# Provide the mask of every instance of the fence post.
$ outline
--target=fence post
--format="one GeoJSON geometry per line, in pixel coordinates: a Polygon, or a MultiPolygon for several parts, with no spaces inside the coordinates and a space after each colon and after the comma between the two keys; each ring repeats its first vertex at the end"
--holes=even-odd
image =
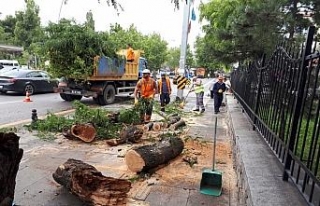
{"type": "Polygon", "coordinates": [[[256,126],[255,128],[256,122],[257,120],[256,115],[258,115],[258,110],[260,102],[261,93],[262,85],[262,74],[263,68],[262,70],[263,66],[264,68],[266,55],[264,54],[262,58],[261,66],[260,70],[258,67],[257,69],[259,73],[258,85],[257,90],[257,94],[256,101],[254,107],[254,113],[253,126],[253,130],[255,130],[256,126]]]}
{"type": "Polygon", "coordinates": [[[306,60],[306,56],[310,55],[311,53],[312,46],[314,33],[315,33],[315,26],[310,26],[308,30],[308,33],[306,42],[302,57],[302,61],[303,61],[300,67],[299,79],[298,86],[297,96],[294,104],[294,108],[293,119],[292,121],[290,134],[288,144],[286,150],[285,163],[284,168],[283,179],[284,181],[288,181],[289,176],[288,171],[290,169],[292,161],[292,156],[289,152],[289,151],[293,151],[297,135],[299,119],[301,111],[301,109],[303,98],[304,88],[306,83],[308,70],[306,69],[308,64],[306,60]]]}

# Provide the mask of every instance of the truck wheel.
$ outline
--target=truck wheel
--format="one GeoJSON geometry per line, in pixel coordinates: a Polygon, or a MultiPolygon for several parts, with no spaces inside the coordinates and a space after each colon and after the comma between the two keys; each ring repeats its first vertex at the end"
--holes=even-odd
{"type": "Polygon", "coordinates": [[[115,99],[116,91],[115,92],[115,87],[112,85],[107,85],[103,92],[103,95],[100,95],[98,98],[98,102],[99,100],[100,105],[105,105],[114,103],[115,99]]]}
{"type": "Polygon", "coordinates": [[[72,101],[72,100],[69,95],[64,93],[60,93],[60,97],[65,101],[72,101]]]}

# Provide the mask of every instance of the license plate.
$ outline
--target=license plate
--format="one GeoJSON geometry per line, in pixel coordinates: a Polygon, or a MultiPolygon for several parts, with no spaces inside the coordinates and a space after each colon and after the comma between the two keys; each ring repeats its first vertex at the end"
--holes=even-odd
{"type": "Polygon", "coordinates": [[[74,94],[81,94],[81,91],[73,90],[71,90],[71,93],[74,94]]]}

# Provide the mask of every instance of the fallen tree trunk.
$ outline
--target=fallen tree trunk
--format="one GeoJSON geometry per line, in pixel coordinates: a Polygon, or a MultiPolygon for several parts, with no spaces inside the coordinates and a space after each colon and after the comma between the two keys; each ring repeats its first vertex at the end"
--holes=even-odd
{"type": "Polygon", "coordinates": [[[184,147],[184,143],[181,139],[176,137],[171,137],[173,138],[168,138],[164,139],[159,142],[152,145],[146,145],[131,149],[126,153],[125,157],[125,161],[129,169],[134,172],[138,172],[147,171],[160,165],[166,163],[172,159],[178,156],[182,151],[184,147]]]}
{"type": "Polygon", "coordinates": [[[180,127],[182,127],[186,125],[185,121],[181,119],[182,120],[180,120],[174,124],[173,123],[170,127],[170,130],[176,130],[180,127]]]}
{"type": "Polygon", "coordinates": [[[162,122],[156,122],[153,124],[153,128],[151,128],[155,131],[160,131],[161,129],[162,128],[166,125],[162,122]]]}
{"type": "Polygon", "coordinates": [[[148,124],[144,125],[143,130],[146,131],[150,131],[151,130],[153,126],[153,122],[149,122],[148,124]]]}
{"type": "Polygon", "coordinates": [[[91,124],[87,123],[88,124],[78,124],[71,126],[71,127],[70,131],[72,136],[76,137],[85,142],[89,143],[93,141],[95,139],[96,135],[96,131],[95,127],[91,124]]]}
{"type": "Polygon", "coordinates": [[[20,137],[13,133],[0,133],[0,190],[0,206],[7,206],[12,205],[14,199],[16,180],[17,173],[19,169],[19,165],[23,155],[23,150],[19,148],[19,141],[20,137]]]}
{"type": "Polygon", "coordinates": [[[173,116],[169,117],[169,118],[167,122],[166,126],[169,127],[173,124],[174,124],[180,120],[182,118],[179,116],[173,116]]]}
{"type": "Polygon", "coordinates": [[[128,142],[136,143],[140,141],[143,134],[143,130],[139,128],[136,126],[129,126],[124,128],[123,128],[121,132],[120,133],[119,138],[115,139],[111,139],[106,141],[110,146],[114,146],[128,142]]]}
{"type": "Polygon", "coordinates": [[[59,166],[53,175],[54,180],[65,187],[73,194],[79,197],[83,201],[91,205],[101,205],[105,206],[126,205],[127,198],[127,194],[131,188],[131,184],[128,180],[112,178],[113,177],[106,177],[94,167],[79,160],[72,159],[68,159],[64,164],[59,166]]]}

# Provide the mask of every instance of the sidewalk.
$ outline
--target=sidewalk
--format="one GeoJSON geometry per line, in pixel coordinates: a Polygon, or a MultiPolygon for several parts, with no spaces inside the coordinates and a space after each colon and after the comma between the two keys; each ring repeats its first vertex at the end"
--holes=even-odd
{"type": "MultiPolygon", "coordinates": [[[[219,117],[218,127],[217,160],[216,169],[223,171],[223,191],[220,197],[205,196],[199,193],[199,189],[202,171],[206,167],[212,167],[213,116],[213,100],[206,98],[206,112],[201,115],[195,115],[191,118],[186,119],[188,127],[185,135],[191,137],[185,144],[186,152],[197,156],[198,163],[191,167],[182,160],[182,155],[144,180],[139,180],[132,184],[132,188],[129,194],[129,200],[128,205],[144,205],[157,206],[164,205],[168,206],[231,205],[236,205],[236,175],[233,168],[231,139],[228,130],[228,116],[225,107],[219,117]]],[[[26,131],[21,130],[17,133],[21,137],[20,142],[20,147],[24,149],[24,154],[17,177],[15,204],[23,206],[80,206],[85,204],[80,201],[73,195],[53,180],[52,175],[56,168],[70,158],[78,159],[94,166],[105,175],[117,178],[125,178],[134,177],[134,175],[128,171],[123,159],[124,152],[132,146],[130,145],[122,145],[114,147],[109,147],[105,143],[97,142],[90,144],[86,144],[81,142],[68,140],[61,136],[53,141],[43,141],[26,131]]],[[[194,105],[195,98],[191,98],[186,106],[186,112],[194,105]]]]}
{"type": "Polygon", "coordinates": [[[233,142],[233,154],[237,169],[237,180],[239,199],[238,205],[259,206],[301,206],[308,205],[296,187],[291,181],[287,182],[282,181],[283,170],[279,161],[266,143],[257,131],[252,131],[252,126],[249,122],[246,114],[242,112],[241,106],[232,95],[227,95],[228,111],[229,109],[230,136],[232,136],[233,142]]]}

